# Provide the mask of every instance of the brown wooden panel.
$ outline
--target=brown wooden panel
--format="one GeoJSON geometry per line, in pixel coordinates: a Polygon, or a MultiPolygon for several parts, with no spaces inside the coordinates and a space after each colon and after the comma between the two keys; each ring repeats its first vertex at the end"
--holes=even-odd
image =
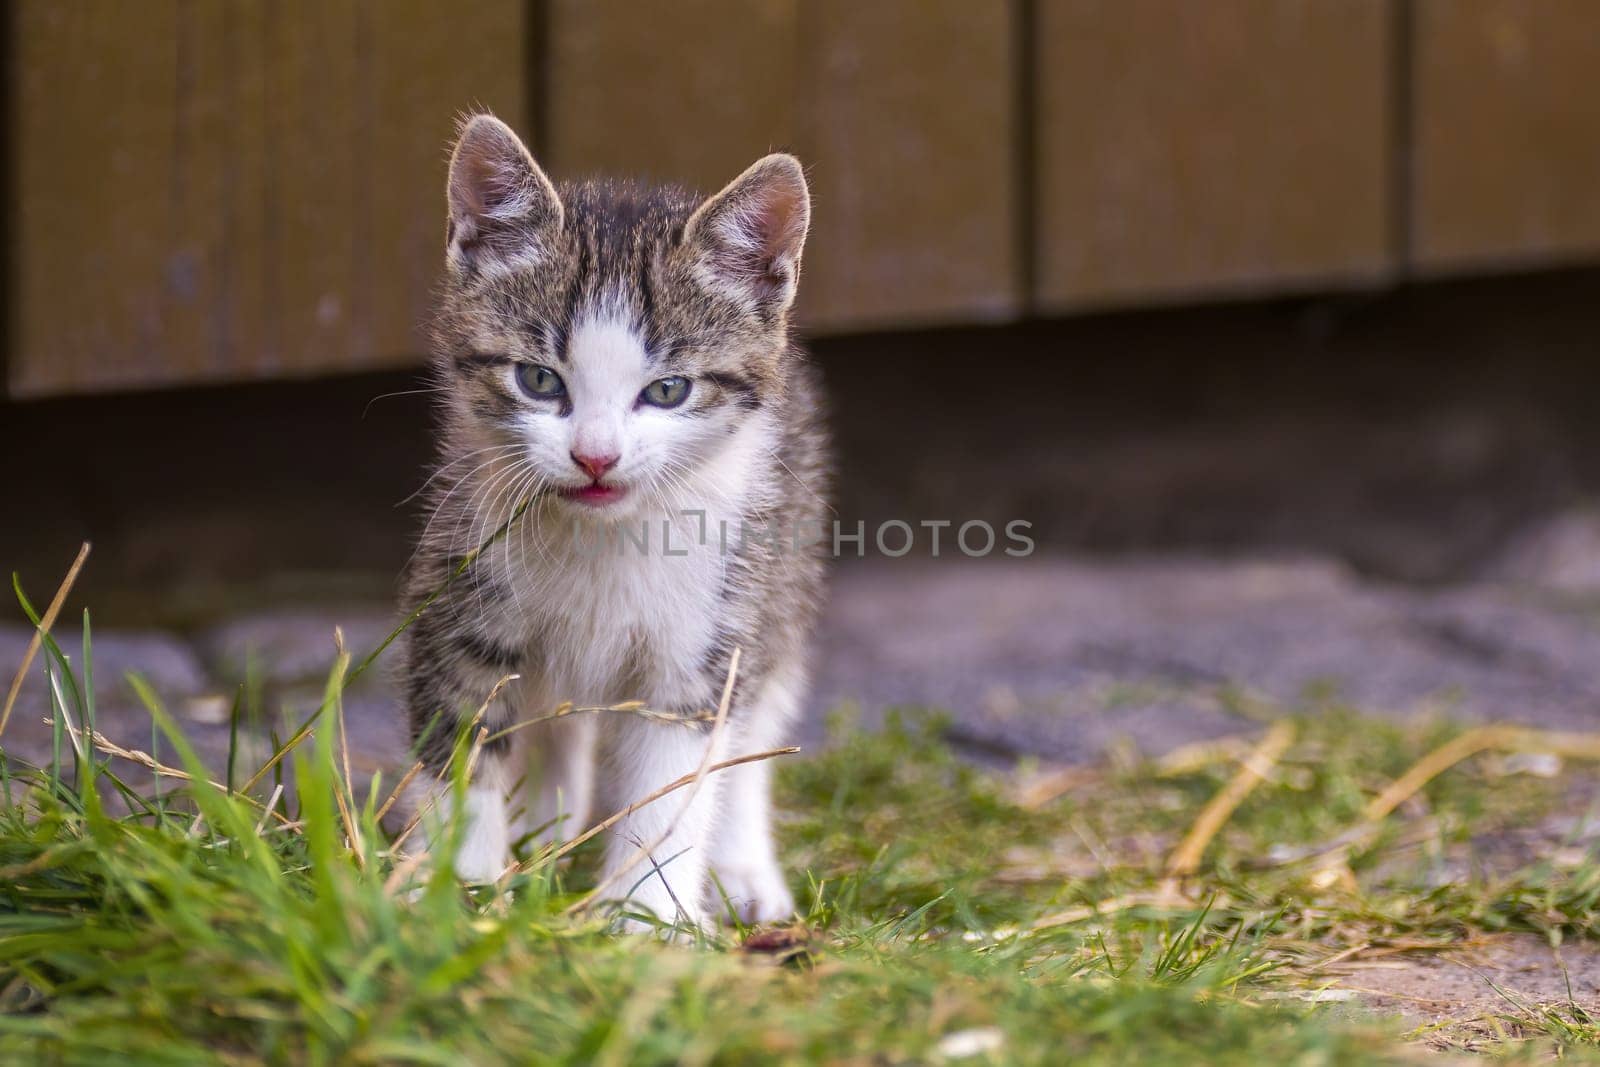
{"type": "Polygon", "coordinates": [[[674,180],[711,192],[773,147],[794,150],[806,163],[815,201],[799,307],[802,322],[825,328],[995,316],[1013,311],[1018,303],[1014,244],[1009,5],[883,0],[867,3],[712,0],[646,7],[620,0],[554,0],[550,10],[547,155],[558,175],[611,171],[674,180]]]}
{"type": "Polygon", "coordinates": [[[409,362],[421,353],[417,334],[441,257],[445,152],[456,113],[476,103],[522,123],[525,18],[522,0],[477,0],[445,6],[421,0],[253,0],[225,3],[18,0],[13,6],[14,170],[13,339],[8,378],[13,395],[306,374],[409,362]]]}
{"type": "Polygon", "coordinates": [[[813,322],[823,327],[846,328],[1010,317],[1020,309],[1020,252],[1017,241],[1016,118],[1014,4],[945,0],[814,0],[805,6],[806,130],[815,193],[814,236],[807,266],[813,322]]]}
{"type": "Polygon", "coordinates": [[[1038,301],[1043,307],[1068,308],[1366,281],[1390,270],[1387,201],[1392,10],[1386,0],[1041,0],[1037,7],[1038,301]]]}
{"type": "Polygon", "coordinates": [[[669,5],[642,5],[632,0],[552,0],[549,5],[546,85],[546,162],[557,176],[622,175],[677,182],[709,193],[721,187],[769,150],[793,146],[794,128],[797,0],[682,0],[669,5]]]}
{"type": "Polygon", "coordinates": [[[1600,255],[1600,5],[1590,0],[1419,0],[1415,8],[1414,55],[1413,260],[1424,271],[1569,260],[1600,255]]]}

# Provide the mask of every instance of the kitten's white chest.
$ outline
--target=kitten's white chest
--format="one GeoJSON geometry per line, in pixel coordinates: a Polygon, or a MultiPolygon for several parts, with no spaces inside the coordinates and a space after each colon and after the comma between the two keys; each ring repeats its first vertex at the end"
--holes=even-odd
{"type": "Polygon", "coordinates": [[[609,703],[638,698],[661,707],[702,702],[704,685],[700,669],[717,635],[726,561],[715,535],[698,544],[698,519],[679,519],[667,535],[660,519],[615,528],[608,539],[574,530],[547,547],[524,591],[539,678],[526,681],[547,702],[609,703]]]}
{"type": "Polygon", "coordinates": [[[503,544],[502,556],[531,651],[524,687],[535,701],[552,706],[568,700],[582,704],[606,704],[639,698],[660,709],[702,709],[708,700],[705,670],[709,653],[733,620],[724,619],[729,572],[745,532],[744,513],[767,504],[769,491],[752,476],[763,454],[771,451],[771,429],[764,420],[754,419],[676,491],[662,494],[647,508],[609,524],[574,522],[570,512],[552,511],[529,516],[528,524],[503,544]]]}

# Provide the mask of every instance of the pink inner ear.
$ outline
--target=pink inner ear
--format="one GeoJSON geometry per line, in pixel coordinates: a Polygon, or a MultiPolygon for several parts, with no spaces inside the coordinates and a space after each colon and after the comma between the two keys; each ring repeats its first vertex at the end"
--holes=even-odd
{"type": "Polygon", "coordinates": [[[527,195],[518,174],[518,160],[498,150],[498,146],[475,144],[468,147],[457,159],[456,181],[452,183],[452,192],[458,211],[473,216],[496,218],[511,213],[521,206],[527,195]]]}
{"type": "MultiPolygon", "coordinates": [[[[488,159],[481,155],[474,155],[461,161],[461,182],[458,188],[459,206],[467,212],[476,215],[487,213],[489,199],[488,192],[498,178],[502,183],[501,171],[488,159]]],[[[503,195],[496,198],[503,201],[503,195]]]]}
{"type": "Polygon", "coordinates": [[[731,211],[729,221],[738,232],[735,239],[760,258],[760,273],[769,273],[775,261],[796,253],[805,235],[806,217],[805,193],[788,182],[779,180],[768,182],[751,193],[747,202],[731,211]]]}
{"type": "Polygon", "coordinates": [[[793,251],[804,237],[805,221],[805,194],[784,181],[766,189],[757,210],[761,220],[760,228],[763,235],[763,245],[771,259],[793,251]]]}
{"type": "Polygon", "coordinates": [[[726,193],[712,224],[714,257],[719,272],[741,284],[751,285],[764,294],[777,292],[793,280],[795,264],[805,236],[808,220],[808,204],[804,188],[782,175],[767,174],[726,193]]]}

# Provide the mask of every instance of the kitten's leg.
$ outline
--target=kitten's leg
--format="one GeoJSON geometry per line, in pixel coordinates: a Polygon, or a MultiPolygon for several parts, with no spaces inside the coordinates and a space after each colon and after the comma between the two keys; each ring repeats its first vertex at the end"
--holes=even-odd
{"type": "MultiPolygon", "coordinates": [[[[467,783],[462,801],[460,834],[455,857],[455,874],[461,881],[476,884],[491,884],[497,881],[510,862],[510,842],[506,777],[508,769],[504,760],[498,757],[482,758],[472,780],[467,783]]],[[[425,820],[421,828],[429,853],[434,852],[446,842],[451,831],[454,796],[452,783],[444,781],[435,783],[436,797],[435,812],[425,820]]]]}
{"type": "MultiPolygon", "coordinates": [[[[715,914],[725,914],[730,906],[743,922],[770,922],[791,918],[795,913],[795,903],[776,853],[771,824],[771,766],[767,760],[725,770],[721,808],[711,841],[710,860],[715,877],[709,904],[715,914]]],[[[745,755],[779,746],[799,706],[805,689],[801,671],[775,671],[742,717],[742,729],[733,755],[745,755]]]]}
{"type": "Polygon", "coordinates": [[[429,773],[423,791],[434,799],[422,829],[430,852],[438,852],[451,823],[454,802],[452,782],[457,758],[475,760],[459,814],[463,822],[456,855],[456,874],[466,882],[495,882],[510,862],[510,828],[506,793],[515,777],[510,766],[511,744],[507,738],[489,738],[518,717],[501,681],[521,667],[520,641],[515,629],[500,617],[468,613],[446,598],[416,620],[407,634],[406,701],[413,745],[429,773]],[[459,749],[457,742],[464,728],[475,734],[459,749]],[[492,704],[484,704],[496,691],[499,695],[492,704]],[[470,726],[481,710],[482,717],[474,728],[470,726]]]}
{"type": "Polygon", "coordinates": [[[571,840],[587,828],[592,810],[595,773],[594,763],[598,723],[592,715],[582,715],[526,728],[520,732],[518,768],[527,768],[514,802],[511,844],[534,852],[543,845],[571,840]]]}
{"type": "Polygon", "coordinates": [[[777,858],[771,826],[770,768],[766,760],[729,769],[723,787],[723,806],[712,842],[711,860],[715,881],[711,888],[711,909],[723,915],[730,907],[742,922],[775,922],[793,917],[797,908],[777,858]]]}
{"type": "MultiPolygon", "coordinates": [[[[647,912],[664,921],[701,925],[705,918],[707,840],[717,808],[720,774],[710,773],[702,779],[697,790],[692,784],[659,798],[620,821],[609,835],[602,872],[606,896],[627,902],[628,910],[647,912]]],[[[608,730],[607,770],[610,790],[619,806],[631,805],[684,775],[693,775],[704,761],[716,762],[720,752],[707,753],[712,741],[709,731],[699,728],[620,717],[608,730]]],[[[719,739],[716,749],[726,748],[719,739]]]]}

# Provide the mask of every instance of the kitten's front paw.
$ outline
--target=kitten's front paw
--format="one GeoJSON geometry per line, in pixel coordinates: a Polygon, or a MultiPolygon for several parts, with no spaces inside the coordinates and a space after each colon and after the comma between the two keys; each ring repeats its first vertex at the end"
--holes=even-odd
{"type": "Polygon", "coordinates": [[[697,923],[681,918],[674,924],[628,914],[619,914],[613,921],[613,930],[621,934],[654,937],[668,944],[690,945],[695,943],[704,932],[704,928],[697,923]]]}
{"type": "Polygon", "coordinates": [[[767,923],[788,920],[796,914],[795,902],[777,863],[763,864],[737,864],[723,865],[716,867],[716,883],[713,887],[713,906],[720,915],[730,911],[742,923],[767,923]]]}
{"type": "Polygon", "coordinates": [[[634,935],[653,935],[666,942],[684,944],[693,943],[706,928],[705,918],[701,915],[687,915],[673,909],[662,915],[634,899],[612,902],[609,906],[616,909],[612,923],[614,931],[634,935]]]}
{"type": "MultiPolygon", "coordinates": [[[[460,817],[463,821],[453,865],[457,879],[468,884],[495,884],[511,861],[504,797],[498,790],[475,785],[468,785],[460,817]]],[[[427,851],[436,855],[449,843],[450,796],[446,795],[439,799],[436,811],[427,812],[421,830],[421,838],[427,851]]]]}
{"type": "Polygon", "coordinates": [[[509,866],[509,854],[499,841],[468,840],[457,853],[454,868],[458,880],[469,885],[494,885],[509,866]]]}
{"type": "Polygon", "coordinates": [[[666,940],[680,942],[693,941],[698,932],[707,927],[706,916],[699,904],[700,893],[694,892],[680,894],[665,883],[658,872],[638,884],[626,898],[613,898],[604,905],[614,913],[614,927],[623,933],[654,933],[666,940]]]}

